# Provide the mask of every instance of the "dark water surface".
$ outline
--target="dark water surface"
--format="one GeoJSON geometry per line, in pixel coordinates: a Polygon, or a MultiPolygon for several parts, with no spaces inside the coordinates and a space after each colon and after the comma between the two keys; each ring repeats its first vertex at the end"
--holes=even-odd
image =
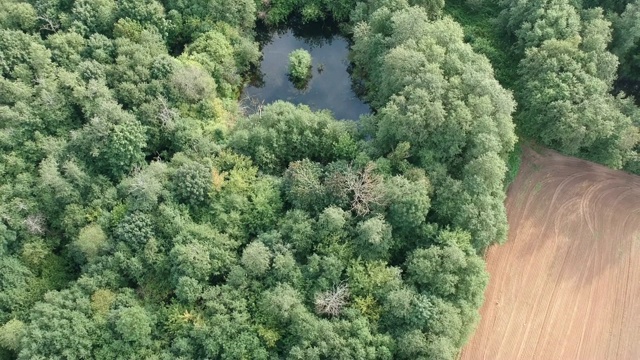
{"type": "Polygon", "coordinates": [[[337,119],[348,119],[357,120],[361,114],[370,114],[370,108],[358,98],[352,89],[352,83],[348,71],[348,43],[344,38],[337,36],[321,41],[309,41],[295,37],[290,30],[283,34],[275,34],[263,48],[263,59],[261,65],[261,75],[250,85],[246,87],[243,96],[243,103],[247,106],[254,109],[261,104],[265,105],[278,100],[284,100],[296,104],[305,104],[315,110],[329,109],[337,119]],[[309,51],[313,60],[312,77],[306,89],[302,90],[296,89],[287,77],[288,57],[290,52],[300,48],[309,51]],[[323,69],[320,73],[319,64],[323,69]]]}

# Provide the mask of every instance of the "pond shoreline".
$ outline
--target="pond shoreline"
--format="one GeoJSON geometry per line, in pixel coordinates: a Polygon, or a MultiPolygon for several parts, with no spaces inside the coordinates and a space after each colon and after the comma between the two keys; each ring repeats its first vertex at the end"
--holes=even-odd
{"type": "Polygon", "coordinates": [[[239,100],[248,113],[258,112],[262,107],[277,100],[287,101],[296,104],[304,104],[315,110],[330,110],[337,119],[358,120],[360,116],[371,113],[370,107],[356,95],[349,70],[350,66],[349,58],[350,46],[349,40],[337,31],[337,27],[317,26],[303,32],[298,28],[264,30],[270,32],[268,37],[258,35],[263,55],[260,66],[250,77],[248,82],[242,91],[239,100]],[[287,66],[289,53],[298,49],[308,50],[312,56],[312,75],[305,89],[299,90],[289,80],[287,66]]]}

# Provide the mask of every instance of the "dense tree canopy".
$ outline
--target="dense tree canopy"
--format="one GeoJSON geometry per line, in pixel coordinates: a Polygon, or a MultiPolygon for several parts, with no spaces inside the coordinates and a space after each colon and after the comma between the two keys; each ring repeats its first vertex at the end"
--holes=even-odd
{"type": "Polygon", "coordinates": [[[374,154],[402,158],[427,170],[436,187],[433,215],[442,223],[468,228],[474,235],[473,242],[477,249],[482,249],[491,243],[504,241],[506,233],[502,186],[505,171],[504,158],[513,147],[515,140],[511,118],[515,105],[511,94],[503,89],[493,77],[493,71],[487,59],[474,53],[470,46],[464,43],[462,29],[449,18],[432,21],[426,11],[418,7],[404,8],[395,12],[384,7],[370,14],[370,22],[358,25],[355,30],[354,58],[358,71],[365,79],[371,104],[378,109],[377,114],[365,120],[366,129],[374,139],[370,144],[374,154]]]}
{"type": "Polygon", "coordinates": [[[640,59],[639,55],[640,47],[640,1],[636,1],[628,3],[619,17],[614,17],[614,40],[612,44],[612,52],[619,57],[621,65],[620,72],[622,76],[636,81],[640,80],[640,59]]]}
{"type": "Polygon", "coordinates": [[[549,146],[614,167],[640,172],[639,141],[640,112],[630,96],[612,93],[618,70],[627,79],[636,77],[639,3],[627,1],[504,0],[501,22],[510,49],[493,48],[519,58],[514,96],[496,80],[491,62],[476,51],[481,43],[448,15],[450,4],[440,0],[207,0],[69,0],[0,0],[0,359],[454,359],[474,329],[488,278],[481,255],[489,245],[506,240],[507,226],[503,203],[507,160],[517,140],[512,115],[522,136],[549,146]],[[335,20],[351,41],[352,78],[373,110],[358,122],[336,121],[330,111],[277,101],[248,114],[237,101],[250,72],[260,61],[256,21],[268,26],[335,20]]]}
{"type": "MultiPolygon", "coordinates": [[[[633,171],[639,155],[637,151],[640,141],[637,123],[638,114],[624,94],[610,95],[618,66],[618,58],[607,50],[611,40],[611,23],[604,18],[601,8],[579,10],[568,0],[552,0],[536,2],[504,1],[506,9],[502,14],[507,20],[507,30],[517,38],[516,49],[524,54],[519,66],[518,102],[521,108],[517,118],[519,127],[524,134],[566,154],[584,157],[617,169],[625,167],[633,171]]],[[[617,51],[619,55],[628,51],[633,35],[617,36],[617,51]]],[[[620,22],[621,26],[629,29],[629,18],[625,16],[620,22]]],[[[633,63],[625,60],[623,69],[633,63]]]]}

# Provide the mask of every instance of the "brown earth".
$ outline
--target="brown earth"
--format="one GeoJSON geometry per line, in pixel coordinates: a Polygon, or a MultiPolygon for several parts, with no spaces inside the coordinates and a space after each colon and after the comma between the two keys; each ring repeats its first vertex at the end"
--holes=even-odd
{"type": "Polygon", "coordinates": [[[525,149],[521,170],[508,192],[506,204],[510,229],[508,241],[505,245],[490,247],[486,256],[488,270],[491,276],[481,313],[482,318],[475,333],[461,355],[461,359],[519,360],[524,359],[631,359],[640,359],[640,177],[609,169],[593,163],[560,155],[551,151],[525,149]]]}

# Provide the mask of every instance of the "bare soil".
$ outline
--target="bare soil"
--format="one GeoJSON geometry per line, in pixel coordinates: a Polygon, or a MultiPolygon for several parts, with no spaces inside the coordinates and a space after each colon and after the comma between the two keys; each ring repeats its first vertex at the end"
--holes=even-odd
{"type": "Polygon", "coordinates": [[[461,354],[461,359],[519,360],[524,359],[640,359],[640,177],[617,171],[589,162],[564,156],[549,150],[534,150],[526,148],[520,172],[508,192],[506,204],[510,229],[508,241],[505,245],[491,247],[486,253],[487,267],[491,276],[481,313],[482,318],[475,333],[461,354]]]}

